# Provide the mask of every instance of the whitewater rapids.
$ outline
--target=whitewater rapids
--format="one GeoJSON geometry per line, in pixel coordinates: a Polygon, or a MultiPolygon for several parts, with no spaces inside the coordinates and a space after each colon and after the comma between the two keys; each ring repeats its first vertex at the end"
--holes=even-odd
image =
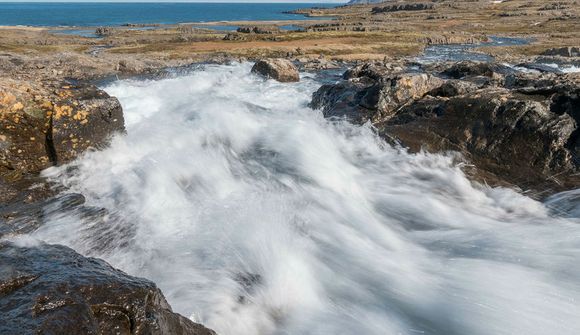
{"type": "Polygon", "coordinates": [[[88,205],[107,208],[108,214],[99,220],[72,214],[54,215],[32,238],[67,245],[86,255],[100,257],[130,274],[151,279],[162,289],[174,310],[225,335],[294,334],[366,334],[515,335],[580,335],[580,220],[571,215],[559,216],[546,205],[509,190],[472,184],[461,171],[453,155],[411,154],[382,142],[369,126],[355,126],[340,120],[327,120],[306,105],[320,84],[313,75],[302,74],[302,82],[287,85],[249,75],[250,64],[229,65],[210,65],[187,74],[160,80],[121,80],[104,88],[122,101],[128,134],[115,137],[109,149],[88,153],[71,165],[50,169],[45,174],[71,191],[85,194],[88,205]]]}

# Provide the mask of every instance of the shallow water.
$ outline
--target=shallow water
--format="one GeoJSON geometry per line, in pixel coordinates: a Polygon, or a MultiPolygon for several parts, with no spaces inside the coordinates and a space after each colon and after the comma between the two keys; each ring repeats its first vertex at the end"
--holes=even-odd
{"type": "Polygon", "coordinates": [[[494,36],[490,36],[490,41],[477,44],[460,44],[434,45],[426,47],[422,55],[416,58],[419,63],[431,63],[445,61],[471,61],[490,62],[494,60],[494,57],[484,53],[477,53],[474,49],[479,47],[508,46],[527,45],[531,40],[524,38],[494,36]]]}
{"type": "Polygon", "coordinates": [[[319,83],[312,75],[304,74],[301,83],[282,84],[249,75],[250,64],[207,66],[189,74],[161,80],[130,80],[113,82],[105,90],[120,99],[126,115],[128,135],[116,137],[108,150],[89,153],[71,165],[46,171],[47,176],[86,196],[88,205],[108,208],[110,214],[100,221],[65,214],[55,216],[32,236],[37,239],[69,245],[86,255],[99,256],[131,274],[149,278],[159,285],[176,311],[216,330],[220,334],[439,334],[443,335],[510,334],[580,334],[580,311],[580,220],[574,217],[574,208],[553,207],[566,201],[554,198],[550,207],[507,189],[474,185],[467,180],[453,156],[408,153],[383,143],[368,126],[355,126],[339,120],[331,121],[306,106],[319,83]]]}

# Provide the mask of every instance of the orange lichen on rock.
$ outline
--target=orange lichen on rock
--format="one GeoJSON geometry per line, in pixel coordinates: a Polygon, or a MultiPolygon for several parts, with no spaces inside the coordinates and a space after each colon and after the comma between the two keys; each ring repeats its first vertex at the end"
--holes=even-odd
{"type": "Polygon", "coordinates": [[[62,117],[71,117],[73,110],[71,106],[65,105],[61,106],[55,105],[54,108],[54,119],[59,119],[62,117]]]}

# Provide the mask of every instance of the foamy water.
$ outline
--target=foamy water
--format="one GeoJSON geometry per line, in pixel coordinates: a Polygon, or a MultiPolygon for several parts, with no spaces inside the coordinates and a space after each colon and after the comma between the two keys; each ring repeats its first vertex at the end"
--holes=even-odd
{"type": "Polygon", "coordinates": [[[210,66],[189,75],[156,81],[118,81],[105,89],[120,99],[126,115],[128,135],[116,137],[108,150],[90,153],[69,167],[48,170],[46,175],[87,196],[87,204],[107,208],[110,214],[101,222],[68,214],[54,217],[33,236],[38,239],[71,246],[83,254],[100,257],[131,274],[151,279],[159,285],[175,310],[226,335],[287,334],[370,334],[513,335],[580,334],[580,220],[555,216],[545,205],[506,189],[475,186],[468,181],[452,156],[421,154],[412,155],[383,143],[368,126],[354,126],[345,122],[324,120],[321,113],[306,106],[319,83],[305,75],[300,83],[282,84],[249,75],[250,64],[225,66],[210,66]]]}

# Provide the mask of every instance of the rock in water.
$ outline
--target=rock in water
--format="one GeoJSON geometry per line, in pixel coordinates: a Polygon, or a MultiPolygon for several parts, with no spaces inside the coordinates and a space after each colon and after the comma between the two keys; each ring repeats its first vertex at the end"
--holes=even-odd
{"type": "Polygon", "coordinates": [[[263,59],[255,63],[251,70],[252,74],[253,73],[259,74],[267,78],[271,78],[276,80],[280,82],[298,82],[300,78],[299,77],[299,73],[297,67],[293,63],[288,60],[284,59],[263,59]]]}
{"type": "Polygon", "coordinates": [[[386,138],[393,139],[414,151],[424,149],[435,152],[452,150],[459,151],[478,167],[479,171],[491,173],[504,182],[517,185],[524,189],[540,190],[550,193],[577,187],[580,182],[580,135],[580,76],[545,74],[540,75],[514,73],[500,64],[461,62],[430,70],[421,74],[390,70],[384,66],[373,64],[362,65],[345,72],[344,81],[323,86],[313,94],[312,107],[321,109],[326,117],[339,116],[358,123],[371,121],[386,138]]]}
{"type": "Polygon", "coordinates": [[[133,277],[113,268],[102,260],[84,257],[67,247],[55,245],[42,245],[30,247],[22,247],[6,242],[0,244],[0,334],[160,334],[215,335],[214,332],[172,311],[161,292],[154,283],[144,279],[133,277]]]}

